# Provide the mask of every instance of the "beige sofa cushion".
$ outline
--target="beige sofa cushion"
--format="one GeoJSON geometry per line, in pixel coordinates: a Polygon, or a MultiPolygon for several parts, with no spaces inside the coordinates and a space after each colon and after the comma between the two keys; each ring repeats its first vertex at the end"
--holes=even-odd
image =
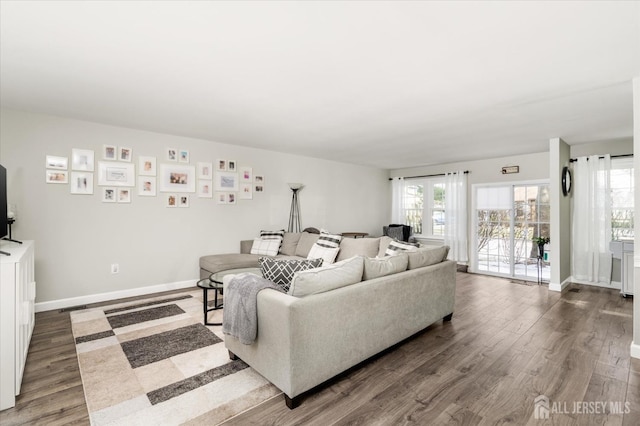
{"type": "Polygon", "coordinates": [[[379,252],[380,238],[343,238],[340,244],[340,250],[336,260],[340,261],[359,255],[372,258],[377,256],[378,252],[379,252]]]}
{"type": "Polygon", "coordinates": [[[314,234],[303,232],[301,235],[295,250],[295,255],[300,257],[307,258],[308,255],[313,245],[318,239],[320,235],[318,234],[314,234]]]}
{"type": "Polygon", "coordinates": [[[387,236],[382,236],[380,239],[379,246],[379,250],[377,256],[378,257],[384,257],[386,253],[386,251],[389,245],[393,240],[393,239],[387,236]]]}
{"type": "Polygon", "coordinates": [[[364,267],[363,280],[368,280],[405,271],[408,265],[408,257],[407,253],[401,253],[394,256],[389,256],[381,258],[374,258],[364,257],[364,267]]]}
{"type": "Polygon", "coordinates": [[[414,269],[439,263],[445,260],[449,251],[449,246],[441,246],[443,247],[431,248],[421,248],[415,251],[408,252],[408,269],[414,269]]]}
{"type": "Polygon", "coordinates": [[[297,297],[303,297],[313,294],[326,292],[338,288],[357,283],[362,280],[364,265],[363,257],[357,256],[352,258],[335,263],[328,266],[295,273],[289,289],[288,294],[297,297]]]}
{"type": "Polygon", "coordinates": [[[280,248],[280,254],[288,256],[295,256],[296,249],[300,239],[302,233],[295,233],[285,232],[284,235],[281,247],[280,248]]]}

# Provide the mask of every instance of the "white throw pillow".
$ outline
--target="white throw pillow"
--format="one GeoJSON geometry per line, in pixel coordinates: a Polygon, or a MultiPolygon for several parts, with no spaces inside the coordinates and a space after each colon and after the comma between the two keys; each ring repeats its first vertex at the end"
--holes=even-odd
{"type": "Polygon", "coordinates": [[[360,282],[362,279],[364,265],[362,256],[356,256],[325,267],[298,272],[295,273],[289,289],[288,294],[293,296],[300,297],[324,292],[342,287],[360,282]]]}
{"type": "Polygon", "coordinates": [[[308,254],[307,259],[323,259],[323,266],[332,264],[335,260],[339,251],[339,247],[333,248],[329,248],[321,246],[316,243],[312,247],[308,254]]]}
{"type": "Polygon", "coordinates": [[[254,238],[253,244],[250,253],[253,254],[273,256],[277,255],[283,238],[272,238],[270,239],[254,238]]]}

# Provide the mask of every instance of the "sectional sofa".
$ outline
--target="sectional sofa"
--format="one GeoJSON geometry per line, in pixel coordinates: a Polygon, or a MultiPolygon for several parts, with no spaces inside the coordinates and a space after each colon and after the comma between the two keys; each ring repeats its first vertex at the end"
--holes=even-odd
{"type": "MultiPolygon", "coordinates": [[[[385,252],[390,239],[383,237],[363,239],[342,239],[337,263],[328,267],[296,273],[310,275],[298,285],[292,283],[292,292],[304,285],[301,297],[268,289],[259,292],[257,298],[258,332],[254,344],[247,345],[230,335],[225,336],[225,343],[232,359],[240,358],[283,391],[288,408],[295,408],[305,393],[350,368],[409,337],[440,320],[450,321],[454,310],[456,262],[445,260],[448,247],[399,254],[392,262],[389,257],[374,259],[378,255],[385,252]],[[340,283],[336,286],[329,282],[337,278],[340,283]],[[326,290],[318,288],[326,283],[326,290]]],[[[242,253],[243,255],[221,255],[200,259],[201,272],[206,275],[221,267],[247,268],[257,266],[259,256],[242,253]]],[[[305,257],[317,235],[285,235],[279,257],[305,257]]],[[[230,275],[225,278],[225,288],[234,276],[230,275]]],[[[243,244],[242,251],[247,251],[247,244],[243,244]]]]}

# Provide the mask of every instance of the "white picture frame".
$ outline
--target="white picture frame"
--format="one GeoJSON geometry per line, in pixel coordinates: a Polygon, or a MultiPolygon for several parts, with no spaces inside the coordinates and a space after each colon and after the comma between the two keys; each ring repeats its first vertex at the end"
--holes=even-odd
{"type": "Polygon", "coordinates": [[[244,166],[239,168],[239,172],[240,180],[241,183],[252,183],[253,181],[253,174],[252,167],[251,167],[244,166]]]}
{"type": "Polygon", "coordinates": [[[70,189],[71,194],[82,195],[91,195],[94,193],[93,186],[93,173],[89,172],[71,172],[70,189]]]}
{"type": "Polygon", "coordinates": [[[177,194],[173,193],[171,194],[166,194],[166,207],[169,208],[176,208],[178,203],[178,198],[177,194]]]}
{"type": "Polygon", "coordinates": [[[227,204],[227,193],[223,192],[217,192],[215,193],[216,203],[219,204],[227,204]]]}
{"type": "Polygon", "coordinates": [[[118,161],[129,162],[131,162],[133,157],[132,150],[130,147],[120,147],[118,150],[118,161]]]}
{"type": "Polygon", "coordinates": [[[238,195],[238,199],[251,200],[253,197],[253,184],[249,183],[243,183],[245,184],[240,184],[238,195]]]}
{"type": "Polygon", "coordinates": [[[179,194],[178,197],[178,207],[183,208],[188,208],[189,206],[189,195],[185,194],[179,194]]]}
{"type": "Polygon", "coordinates": [[[98,186],[106,186],[131,187],[135,186],[135,166],[133,163],[111,162],[98,162],[98,186]]]}
{"type": "Polygon", "coordinates": [[[152,156],[139,156],[138,159],[138,172],[140,176],[156,176],[157,174],[156,157],[152,156]]]}
{"type": "Polygon", "coordinates": [[[236,172],[237,170],[237,162],[234,160],[228,160],[227,163],[227,171],[230,172],[236,172]]]}
{"type": "Polygon", "coordinates": [[[264,176],[262,175],[254,175],[254,183],[259,184],[264,184],[264,176]]]}
{"type": "Polygon", "coordinates": [[[209,162],[198,162],[197,165],[197,171],[198,179],[207,179],[211,180],[213,177],[213,164],[209,162]]]}
{"type": "Polygon", "coordinates": [[[185,149],[180,149],[178,153],[178,162],[183,163],[189,163],[190,161],[189,151],[185,149]]]}
{"type": "Polygon", "coordinates": [[[72,151],[72,165],[71,169],[78,171],[89,171],[93,172],[95,168],[94,163],[94,151],[85,149],[77,149],[73,148],[72,151]]]}
{"type": "Polygon", "coordinates": [[[157,188],[156,177],[148,176],[138,176],[138,196],[157,196],[157,188]]]}
{"type": "Polygon", "coordinates": [[[103,145],[103,159],[106,160],[113,161],[117,160],[118,151],[116,145],[103,145]]]}
{"type": "Polygon", "coordinates": [[[218,171],[227,171],[227,160],[221,159],[217,159],[215,163],[215,170],[218,171]]]}
{"type": "Polygon", "coordinates": [[[167,148],[166,151],[166,160],[169,161],[173,162],[177,162],[178,158],[178,150],[175,148],[167,148]]]}
{"type": "Polygon", "coordinates": [[[254,187],[255,192],[264,192],[264,186],[261,184],[257,185],[257,183],[254,187]]]}
{"type": "Polygon", "coordinates": [[[236,204],[237,202],[237,194],[234,192],[230,192],[228,193],[227,194],[227,204],[236,204]]]}
{"type": "Polygon", "coordinates": [[[122,188],[117,188],[117,202],[120,203],[130,203],[131,201],[131,193],[132,189],[130,188],[124,188],[120,187],[122,188]]]}
{"type": "Polygon", "coordinates": [[[67,184],[69,179],[68,171],[64,170],[46,170],[45,177],[46,183],[57,184],[67,184]]]}
{"type": "Polygon", "coordinates": [[[215,175],[214,188],[216,191],[229,192],[234,191],[238,191],[239,186],[238,178],[238,174],[234,172],[216,172],[215,175]]]}
{"type": "Polygon", "coordinates": [[[102,190],[102,202],[109,203],[115,203],[116,201],[116,188],[112,187],[103,187],[102,190]]]}
{"type": "Polygon", "coordinates": [[[65,157],[48,155],[46,157],[46,169],[64,170],[68,170],[68,157],[65,157]]]}
{"type": "Polygon", "coordinates": [[[166,164],[160,164],[159,189],[162,192],[167,192],[194,193],[196,190],[196,175],[194,166],[166,164]]]}
{"type": "Polygon", "coordinates": [[[199,180],[198,183],[198,187],[197,194],[199,198],[212,198],[213,196],[213,181],[211,180],[199,180]]]}

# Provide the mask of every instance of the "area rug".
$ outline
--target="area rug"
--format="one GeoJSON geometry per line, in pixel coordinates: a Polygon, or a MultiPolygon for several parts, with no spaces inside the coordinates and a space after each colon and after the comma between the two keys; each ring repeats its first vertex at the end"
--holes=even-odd
{"type": "MultiPolygon", "coordinates": [[[[212,425],[220,423],[281,393],[278,389],[240,360],[230,361],[220,326],[203,326],[202,292],[197,290],[175,294],[71,312],[72,327],[88,411],[92,425],[212,425]]],[[[209,322],[221,322],[221,311],[212,312],[209,322]]]]}

